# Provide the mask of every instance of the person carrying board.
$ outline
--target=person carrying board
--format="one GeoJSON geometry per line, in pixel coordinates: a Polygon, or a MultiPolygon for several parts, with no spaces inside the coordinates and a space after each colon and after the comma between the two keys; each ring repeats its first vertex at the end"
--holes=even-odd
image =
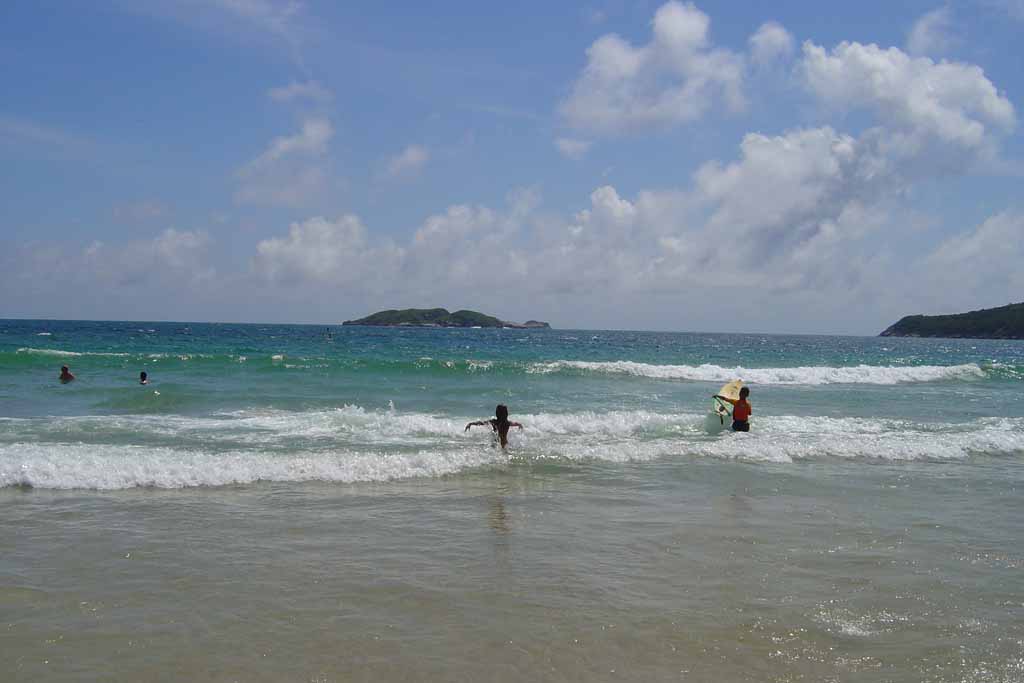
{"type": "Polygon", "coordinates": [[[748,387],[742,387],[739,393],[739,399],[734,399],[716,394],[714,398],[725,401],[733,405],[732,418],[733,416],[732,431],[750,432],[749,418],[753,410],[747,399],[750,392],[748,387]]]}

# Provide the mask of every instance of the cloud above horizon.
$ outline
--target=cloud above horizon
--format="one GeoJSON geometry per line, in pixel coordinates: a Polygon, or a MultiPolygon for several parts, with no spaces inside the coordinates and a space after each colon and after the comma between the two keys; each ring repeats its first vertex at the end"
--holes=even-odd
{"type": "Polygon", "coordinates": [[[914,23],[909,32],[906,43],[906,51],[910,54],[916,56],[932,56],[941,55],[952,47],[958,41],[953,34],[953,14],[950,5],[945,5],[928,12],[923,15],[914,23]]]}
{"type": "Polygon", "coordinates": [[[328,180],[323,161],[334,133],[333,127],[328,119],[318,116],[303,119],[299,132],[290,136],[280,136],[273,139],[264,151],[237,171],[239,186],[234,198],[240,204],[257,204],[299,207],[314,199],[325,190],[328,180]]]}
{"type": "MultiPolygon", "coordinates": [[[[896,309],[929,312],[950,304],[992,303],[992,293],[1020,291],[1022,211],[1011,202],[980,205],[946,220],[918,197],[972,176],[1004,174],[1018,125],[1015,105],[979,64],[936,58],[953,42],[953,10],[946,4],[914,19],[904,48],[847,40],[824,46],[810,37],[799,44],[781,21],[759,18],[731,33],[733,48],[712,38],[712,18],[694,4],[669,0],[654,11],[645,41],[632,41],[606,27],[574,48],[580,61],[548,95],[546,112],[557,107],[557,119],[503,117],[500,123],[452,121],[426,105],[406,129],[375,130],[350,93],[329,79],[272,75],[248,83],[250,96],[286,115],[280,134],[239,136],[224,193],[235,214],[227,223],[185,219],[195,231],[168,225],[182,215],[167,191],[124,193],[145,201],[106,203],[104,216],[134,229],[119,241],[82,231],[64,242],[9,242],[0,283],[55,301],[60,285],[99,300],[110,291],[140,307],[157,293],[212,291],[224,302],[258,292],[262,302],[302,302],[304,317],[327,305],[419,305],[508,301],[503,317],[557,317],[563,309],[586,320],[663,320],[661,305],[691,320],[734,320],[850,331],[843,320],[864,326],[896,309]],[[364,192],[333,193],[335,155],[344,155],[346,177],[365,184],[364,192]],[[56,273],[52,287],[32,282],[38,272],[56,273]],[[442,166],[474,169],[453,180],[442,166]],[[495,140],[509,145],[492,160],[490,146],[495,140]],[[217,250],[230,243],[231,260],[217,250]],[[939,296],[954,282],[955,296],[939,296]],[[531,167],[530,154],[547,156],[531,167]],[[347,133],[335,141],[335,123],[347,133]]],[[[265,0],[217,0],[216,7],[268,32],[287,34],[310,10],[302,3],[265,0]]],[[[0,115],[0,134],[51,147],[61,140],[60,129],[0,115]]]]}
{"type": "Polygon", "coordinates": [[[603,35],[587,49],[587,63],[568,98],[561,104],[560,111],[572,126],[590,131],[608,133],[685,123],[698,119],[720,102],[733,113],[744,108],[743,81],[744,61],[742,56],[730,50],[711,46],[709,38],[710,18],[694,5],[671,0],[657,10],[652,23],[652,37],[649,43],[636,47],[614,33],[603,35]]]}

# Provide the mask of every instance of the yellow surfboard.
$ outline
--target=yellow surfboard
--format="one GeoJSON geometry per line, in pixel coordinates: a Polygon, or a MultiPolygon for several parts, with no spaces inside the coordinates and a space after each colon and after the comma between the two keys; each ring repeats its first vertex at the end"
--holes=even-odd
{"type": "MultiPolygon", "coordinates": [[[[714,398],[712,406],[713,416],[717,417],[720,426],[725,428],[727,420],[732,420],[733,405],[718,398],[714,398]]],[[[743,381],[737,379],[723,385],[716,393],[720,396],[735,400],[739,399],[740,390],[743,386],[743,381]]]]}

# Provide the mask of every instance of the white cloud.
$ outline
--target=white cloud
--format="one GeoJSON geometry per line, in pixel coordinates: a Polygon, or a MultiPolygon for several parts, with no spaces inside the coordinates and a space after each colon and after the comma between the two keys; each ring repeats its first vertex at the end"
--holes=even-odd
{"type": "Polygon", "coordinates": [[[946,51],[956,42],[952,34],[953,22],[952,11],[949,4],[925,13],[914,23],[908,34],[906,45],[907,52],[916,56],[933,55],[940,54],[946,51]]]}
{"type": "Polygon", "coordinates": [[[0,146],[10,145],[24,147],[37,155],[56,155],[66,157],[82,157],[95,155],[99,150],[99,145],[84,136],[56,127],[25,119],[0,115],[0,146]]]}
{"type": "Polygon", "coordinates": [[[742,109],[745,104],[742,89],[744,65],[742,56],[728,50],[710,47],[708,39],[710,19],[691,3],[684,4],[673,0],[658,8],[653,20],[653,37],[648,44],[636,48],[616,34],[608,34],[595,41],[587,51],[587,65],[559,110],[573,126],[599,132],[611,132],[686,123],[699,118],[720,101],[731,111],[742,109]]]}
{"type": "Polygon", "coordinates": [[[420,171],[430,159],[430,152],[424,145],[410,144],[401,152],[388,160],[386,166],[386,175],[393,178],[405,175],[412,175],[420,171]]]}
{"type": "Polygon", "coordinates": [[[949,238],[938,245],[919,266],[919,279],[929,284],[925,291],[933,293],[936,307],[949,306],[951,300],[965,306],[983,296],[989,299],[985,305],[999,305],[1010,302],[1005,299],[1009,292],[1015,301],[1024,299],[1024,270],[1019,266],[1024,260],[1024,214],[1007,211],[988,218],[972,230],[949,238]]]}
{"type": "Polygon", "coordinates": [[[395,274],[401,258],[401,252],[386,244],[378,248],[369,247],[366,229],[357,216],[345,215],[335,220],[319,217],[311,218],[303,222],[291,224],[287,236],[258,242],[253,265],[256,272],[268,280],[287,283],[310,282],[321,284],[341,285],[357,283],[371,289],[380,282],[376,274],[385,277],[395,274]]]}
{"type": "Polygon", "coordinates": [[[292,136],[281,136],[273,139],[267,149],[244,168],[251,171],[272,165],[275,162],[285,157],[295,155],[319,156],[326,152],[327,146],[334,133],[331,123],[325,118],[318,117],[306,119],[302,124],[300,132],[292,136]]]}
{"type": "Polygon", "coordinates": [[[557,138],[555,141],[555,146],[562,155],[570,159],[577,160],[582,159],[588,151],[591,145],[589,141],[580,140],[571,138],[557,138]]]}
{"type": "Polygon", "coordinates": [[[235,201],[241,204],[300,208],[307,205],[323,195],[329,186],[328,174],[324,168],[316,165],[288,170],[283,168],[247,174],[235,194],[235,201]]]}
{"type": "Polygon", "coordinates": [[[213,5],[232,14],[265,30],[285,36],[289,36],[295,29],[295,23],[305,8],[305,4],[297,0],[213,0],[213,5]]]}
{"type": "Polygon", "coordinates": [[[139,320],[196,319],[197,311],[221,292],[223,280],[211,263],[211,237],[204,231],[169,228],[150,238],[111,243],[95,240],[83,245],[64,240],[58,243],[32,243],[17,245],[12,249],[0,248],[0,290],[19,293],[7,306],[9,311],[18,311],[22,301],[30,301],[36,313],[71,318],[132,319],[139,320]]]}
{"type": "Polygon", "coordinates": [[[761,25],[749,40],[751,59],[754,63],[762,66],[770,64],[782,58],[787,58],[793,54],[795,48],[793,36],[780,24],[772,20],[761,25]]]}
{"type": "Polygon", "coordinates": [[[61,256],[61,275],[89,288],[100,286],[115,288],[154,285],[170,291],[184,289],[208,281],[216,275],[214,269],[208,265],[208,251],[211,240],[205,231],[184,231],[168,228],[154,238],[113,245],[95,241],[79,252],[61,256]]]}
{"type": "Polygon", "coordinates": [[[807,41],[800,70],[807,88],[828,105],[841,109],[866,109],[876,116],[883,129],[879,135],[885,154],[894,158],[923,157],[926,150],[943,155],[941,162],[953,168],[979,158],[993,155],[997,138],[1013,129],[1017,120],[1013,106],[994,86],[978,66],[951,62],[935,62],[927,58],[913,58],[896,48],[882,49],[875,45],[843,42],[830,51],[807,41]]]}
{"type": "Polygon", "coordinates": [[[299,82],[294,81],[285,86],[271,88],[268,92],[268,96],[273,100],[279,102],[287,102],[304,99],[322,103],[331,101],[334,97],[330,91],[315,81],[299,82]]]}
{"type": "Polygon", "coordinates": [[[142,3],[137,0],[113,0],[113,3],[125,11],[176,21],[191,28],[222,34],[244,44],[254,44],[279,50],[291,61],[302,67],[301,50],[316,31],[315,24],[308,15],[306,3],[299,0],[150,0],[142,3]]]}
{"type": "Polygon", "coordinates": [[[236,202],[244,203],[291,206],[302,206],[322,194],[328,183],[327,173],[323,166],[323,161],[334,133],[331,123],[324,117],[311,117],[303,121],[300,131],[295,135],[278,137],[271,141],[267,149],[237,172],[240,185],[235,195],[236,202]]]}
{"type": "MultiPolygon", "coordinates": [[[[687,187],[626,197],[610,184],[593,190],[587,207],[570,219],[554,218],[539,211],[535,194],[518,195],[504,210],[458,204],[425,220],[406,245],[376,245],[365,230],[328,231],[326,239],[295,235],[260,245],[260,256],[277,262],[262,265],[263,273],[287,272],[293,285],[327,280],[345,287],[346,293],[370,298],[375,283],[389,283],[405,300],[448,301],[467,292],[515,291],[536,307],[548,300],[556,310],[567,305],[638,305],[647,296],[677,302],[712,302],[705,310],[773,324],[763,311],[784,308],[793,316],[833,315],[832,329],[850,329],[842,307],[863,307],[867,301],[891,309],[897,300],[923,302],[912,287],[899,288],[895,299],[891,282],[903,282],[907,264],[892,252],[907,238],[908,223],[902,212],[903,191],[918,178],[907,171],[907,159],[889,160],[885,132],[873,127],[858,137],[822,127],[796,130],[777,136],[747,134],[734,161],[704,163],[687,187]],[[336,263],[351,263],[341,271],[362,273],[343,282],[330,275],[336,263]],[[298,245],[303,257],[293,256],[285,245],[298,245]],[[372,273],[358,268],[372,263],[372,273]]],[[[946,248],[951,255],[982,254],[1021,228],[1019,222],[984,236],[984,249],[957,244],[946,248]]],[[[1003,278],[1014,269],[1016,254],[994,268],[1003,278]]],[[[808,329],[823,329],[821,320],[810,319],[808,329]]],[[[923,273],[945,258],[939,254],[923,273]]]]}

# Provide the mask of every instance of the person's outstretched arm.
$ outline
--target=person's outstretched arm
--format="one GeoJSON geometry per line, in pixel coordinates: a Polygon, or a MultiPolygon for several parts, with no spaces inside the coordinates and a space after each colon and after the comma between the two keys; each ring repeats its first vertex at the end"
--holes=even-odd
{"type": "Polygon", "coordinates": [[[487,421],[475,421],[467,424],[464,431],[469,431],[470,427],[475,426],[484,426],[490,423],[487,421]]]}
{"type": "Polygon", "coordinates": [[[723,396],[719,395],[715,394],[717,395],[713,395],[714,398],[723,400],[733,405],[737,405],[738,401],[737,399],[733,399],[723,396]]]}
{"type": "Polygon", "coordinates": [[[521,430],[523,429],[523,425],[521,423],[510,421],[508,424],[512,427],[516,427],[521,430]]]}

